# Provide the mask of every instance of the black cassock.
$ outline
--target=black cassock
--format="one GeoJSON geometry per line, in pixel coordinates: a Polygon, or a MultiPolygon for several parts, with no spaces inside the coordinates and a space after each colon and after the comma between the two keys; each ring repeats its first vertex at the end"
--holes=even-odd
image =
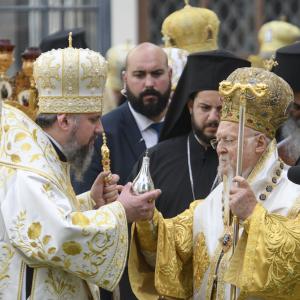
{"type": "MultiPolygon", "coordinates": [[[[149,149],[150,165],[150,171],[155,187],[162,190],[162,194],[156,201],[156,206],[165,218],[170,218],[177,215],[189,207],[190,203],[194,200],[192,188],[192,181],[195,199],[204,199],[210,192],[217,173],[218,158],[215,150],[210,147],[206,150],[195,138],[192,131],[190,134],[177,137],[166,140],[149,149]],[[190,155],[188,155],[188,142],[190,147],[190,155]],[[189,170],[189,159],[191,168],[191,177],[189,170]]],[[[136,176],[141,166],[142,160],[142,156],[133,169],[130,179],[131,181],[136,176]]]]}

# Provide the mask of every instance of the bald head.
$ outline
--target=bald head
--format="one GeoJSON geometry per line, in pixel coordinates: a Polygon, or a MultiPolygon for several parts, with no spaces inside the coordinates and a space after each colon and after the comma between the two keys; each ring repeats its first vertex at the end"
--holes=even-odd
{"type": "Polygon", "coordinates": [[[135,110],[156,122],[162,118],[170,96],[171,86],[171,70],[168,66],[168,58],[162,48],[150,43],[142,43],[130,51],[127,56],[126,64],[126,68],[123,74],[123,78],[125,85],[127,97],[131,105],[135,110]]]}
{"type": "Polygon", "coordinates": [[[134,61],[142,59],[148,57],[150,61],[150,59],[156,60],[160,63],[168,67],[168,58],[166,54],[161,47],[158,46],[154,44],[147,42],[138,45],[129,51],[126,60],[125,71],[129,67],[133,59],[134,61]]]}

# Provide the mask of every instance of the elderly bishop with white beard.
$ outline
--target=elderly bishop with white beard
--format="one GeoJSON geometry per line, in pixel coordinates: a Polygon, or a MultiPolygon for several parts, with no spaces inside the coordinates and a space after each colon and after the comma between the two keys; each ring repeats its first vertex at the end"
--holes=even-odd
{"type": "Polygon", "coordinates": [[[188,210],[171,219],[164,219],[158,211],[154,211],[152,221],[138,222],[133,226],[133,236],[129,260],[129,273],[140,272],[140,279],[130,282],[136,294],[143,295],[142,299],[157,299],[160,295],[167,299],[251,299],[299,299],[300,289],[300,271],[299,267],[300,255],[300,228],[299,203],[300,187],[287,180],[287,167],[278,156],[275,138],[275,130],[284,122],[286,109],[294,97],[291,88],[282,78],[268,71],[257,68],[239,68],[229,75],[225,83],[221,84],[219,90],[224,99],[220,124],[213,145],[216,147],[220,162],[219,173],[224,180],[214,189],[206,199],[193,202],[188,210]],[[241,176],[231,177],[236,173],[237,165],[238,133],[241,100],[245,100],[246,106],[241,176]],[[229,218],[230,215],[239,219],[239,229],[235,232],[229,218]],[[234,233],[239,237],[233,255],[234,233]],[[152,287],[146,279],[150,276],[154,277],[152,287]]]}

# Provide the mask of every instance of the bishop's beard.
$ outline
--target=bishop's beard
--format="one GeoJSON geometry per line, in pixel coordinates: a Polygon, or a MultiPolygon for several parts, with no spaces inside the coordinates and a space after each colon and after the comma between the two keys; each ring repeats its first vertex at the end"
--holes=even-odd
{"type": "Polygon", "coordinates": [[[71,171],[74,175],[75,179],[79,182],[82,182],[83,178],[83,175],[87,170],[91,162],[93,156],[94,150],[94,144],[95,136],[93,136],[88,144],[83,146],[78,143],[76,139],[74,139],[74,135],[68,142],[63,145],[63,152],[66,157],[68,162],[70,163],[71,171]]]}

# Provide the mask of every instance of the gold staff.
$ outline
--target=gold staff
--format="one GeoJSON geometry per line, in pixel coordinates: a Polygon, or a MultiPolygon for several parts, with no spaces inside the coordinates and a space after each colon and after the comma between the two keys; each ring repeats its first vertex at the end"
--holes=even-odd
{"type": "MultiPolygon", "coordinates": [[[[259,83],[260,84],[248,84],[234,83],[227,81],[221,81],[219,90],[221,94],[227,97],[234,95],[232,94],[238,90],[240,91],[239,116],[238,146],[237,157],[236,176],[242,176],[242,162],[243,156],[244,134],[245,121],[246,105],[246,95],[248,91],[253,94],[257,97],[262,97],[266,94],[267,90],[267,85],[259,83]]],[[[230,212],[229,221],[233,228],[232,247],[231,258],[233,254],[234,254],[239,237],[239,221],[237,217],[233,215],[231,211],[230,212]]],[[[232,285],[230,287],[230,300],[237,300],[237,293],[236,286],[232,285]]]]}
{"type": "MultiPolygon", "coordinates": [[[[110,166],[110,151],[107,145],[107,140],[105,132],[103,132],[102,135],[103,142],[101,147],[101,151],[102,161],[101,160],[103,171],[106,172],[111,172],[111,171],[110,166]]],[[[111,173],[105,178],[105,182],[108,183],[109,183],[112,178],[112,177],[111,173]]]]}

